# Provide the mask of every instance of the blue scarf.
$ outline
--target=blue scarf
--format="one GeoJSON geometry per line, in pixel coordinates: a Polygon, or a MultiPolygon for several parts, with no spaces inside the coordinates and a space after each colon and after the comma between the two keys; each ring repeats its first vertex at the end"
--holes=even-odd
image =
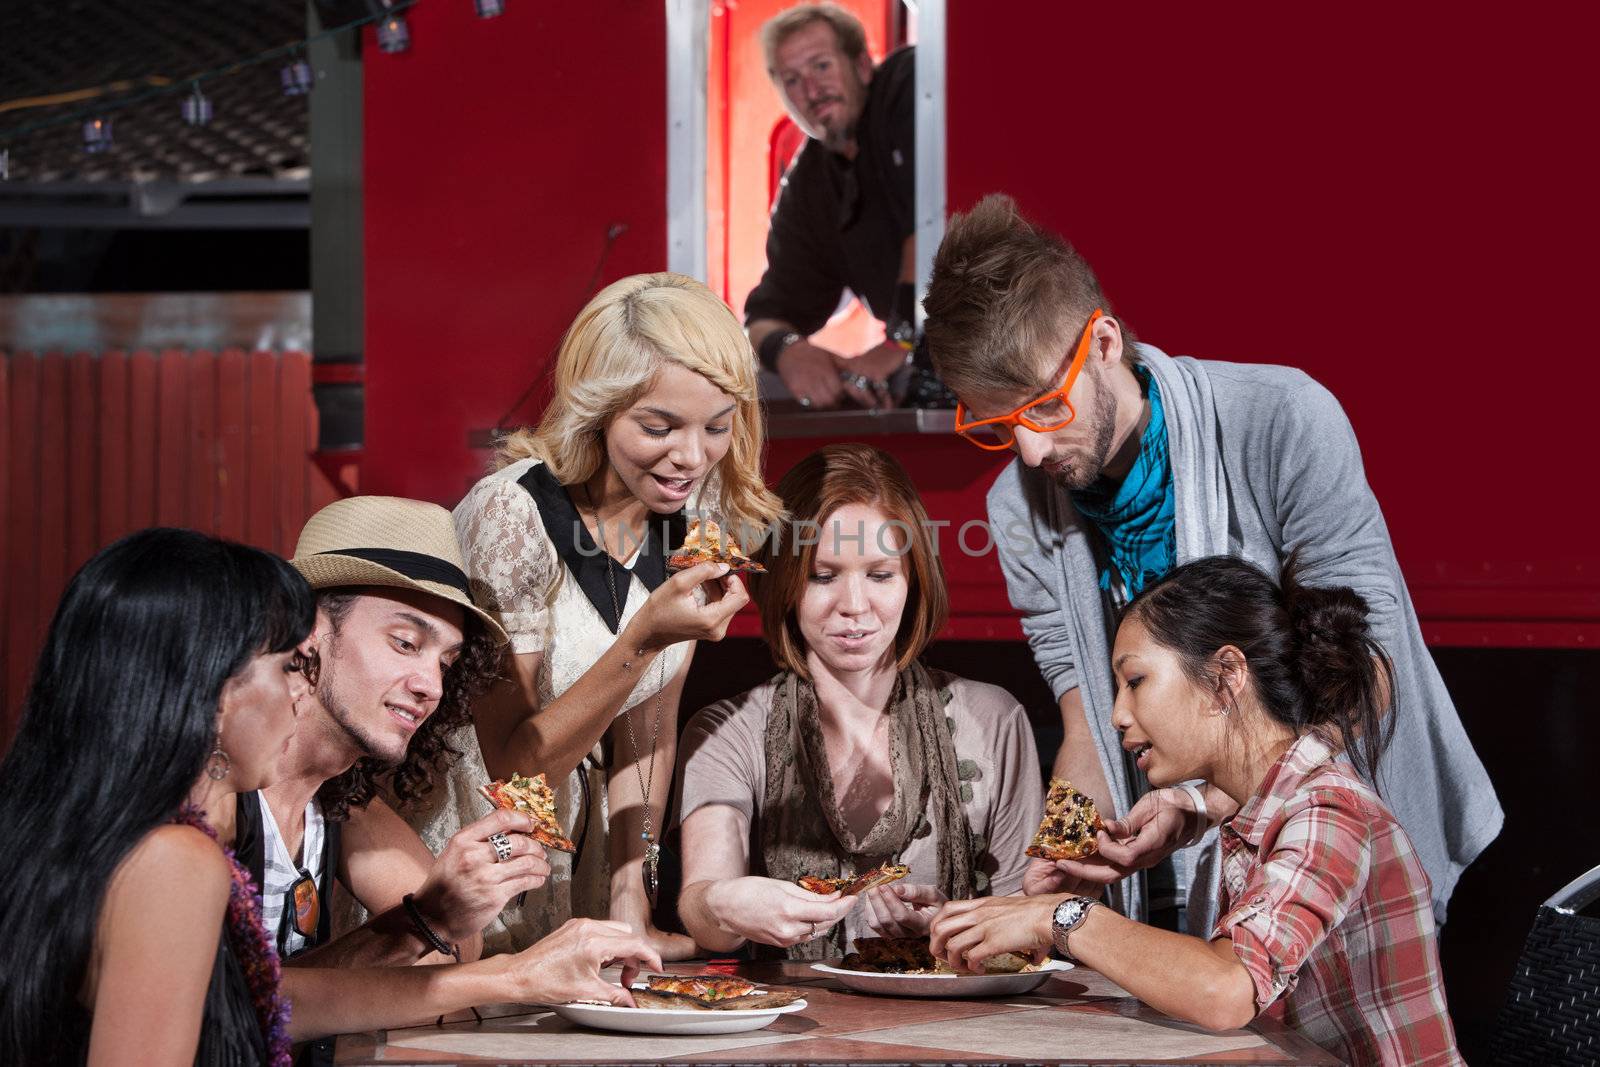
{"type": "Polygon", "coordinates": [[[1120,484],[1103,477],[1087,488],[1071,494],[1075,507],[1097,527],[1108,545],[1108,565],[1100,570],[1100,588],[1111,590],[1113,571],[1119,574],[1128,600],[1172,570],[1175,564],[1175,503],[1172,471],[1160,394],[1148,371],[1141,367],[1134,369],[1148,395],[1151,411],[1134,464],[1120,484]]]}

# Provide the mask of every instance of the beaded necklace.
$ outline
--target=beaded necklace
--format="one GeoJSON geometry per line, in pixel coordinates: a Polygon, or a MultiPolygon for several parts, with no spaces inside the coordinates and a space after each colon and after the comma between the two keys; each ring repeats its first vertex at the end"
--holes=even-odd
{"type": "MultiPolygon", "coordinates": [[[[290,1005],[279,993],[281,971],[277,950],[263,928],[261,893],[230,847],[218,843],[229,863],[231,878],[227,913],[228,938],[243,973],[268,1050],[267,1063],[270,1067],[291,1067],[291,1043],[288,1033],[290,1005]]],[[[198,808],[185,804],[173,820],[200,830],[217,842],[217,835],[198,808]]]]}

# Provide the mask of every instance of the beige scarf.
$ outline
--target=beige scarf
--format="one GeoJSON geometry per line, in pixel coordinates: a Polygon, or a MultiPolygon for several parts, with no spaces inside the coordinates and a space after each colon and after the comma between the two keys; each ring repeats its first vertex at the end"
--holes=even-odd
{"type": "MultiPolygon", "coordinates": [[[[900,672],[885,713],[891,715],[890,750],[894,793],[893,802],[862,839],[853,834],[838,804],[827,759],[815,690],[810,682],[786,671],[777,680],[765,733],[766,785],[761,820],[761,845],[767,876],[790,881],[807,874],[831,877],[855,876],[884,863],[895,863],[912,840],[932,832],[938,845],[938,887],[952,900],[974,895],[973,837],[961,804],[957,759],[945,710],[946,699],[919,661],[900,672]]],[[[792,959],[822,959],[845,951],[844,923],[838,924],[829,935],[791,947],[786,954],[792,959]]]]}

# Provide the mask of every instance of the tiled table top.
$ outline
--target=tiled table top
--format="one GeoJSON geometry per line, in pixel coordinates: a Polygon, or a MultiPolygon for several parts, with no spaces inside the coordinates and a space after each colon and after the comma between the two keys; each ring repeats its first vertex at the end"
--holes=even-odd
{"type": "MultiPolygon", "coordinates": [[[[1213,1034],[1146,1008],[1096,972],[1080,968],[1060,975],[1029,995],[1011,998],[941,1000],[883,997],[853,992],[799,963],[745,964],[739,972],[760,983],[804,988],[808,1006],[759,1031],[721,1036],[649,1036],[591,1030],[568,1023],[544,1008],[503,1004],[486,1010],[483,1025],[472,1021],[340,1037],[336,1055],[337,1064],[648,1064],[692,1061],[722,1064],[979,1064],[983,1063],[1166,1064],[1337,1065],[1337,1059],[1282,1026],[1264,1019],[1244,1030],[1213,1034]]],[[[671,967],[680,973],[697,973],[699,965],[671,967]]]]}

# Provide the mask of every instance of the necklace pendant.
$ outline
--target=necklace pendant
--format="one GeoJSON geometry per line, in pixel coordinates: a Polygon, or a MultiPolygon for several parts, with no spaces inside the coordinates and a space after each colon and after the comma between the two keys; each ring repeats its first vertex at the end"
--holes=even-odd
{"type": "Polygon", "coordinates": [[[660,848],[657,843],[647,838],[644,856],[644,879],[647,895],[653,902],[656,896],[659,884],[658,877],[658,871],[660,848]]]}

